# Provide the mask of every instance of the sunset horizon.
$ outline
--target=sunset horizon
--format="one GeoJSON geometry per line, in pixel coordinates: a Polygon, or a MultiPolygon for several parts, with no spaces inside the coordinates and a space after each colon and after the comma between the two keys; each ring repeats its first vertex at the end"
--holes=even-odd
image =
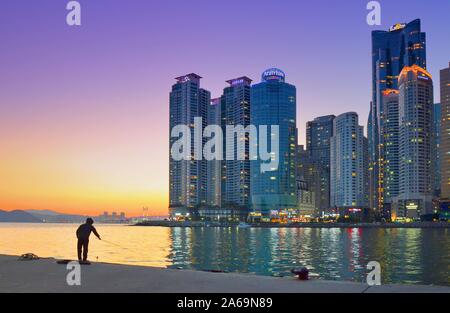
{"type": "Polygon", "coordinates": [[[0,15],[2,22],[0,33],[6,47],[16,47],[0,51],[2,98],[0,108],[0,210],[51,210],[63,213],[97,216],[106,211],[125,212],[127,216],[141,216],[145,206],[150,216],[165,216],[169,214],[169,142],[169,92],[177,77],[193,72],[202,76],[202,87],[211,91],[213,98],[221,95],[227,80],[246,75],[258,83],[263,70],[274,66],[284,70],[288,81],[297,86],[297,123],[300,144],[305,144],[305,124],[317,116],[357,111],[365,133],[371,95],[370,77],[371,67],[370,34],[373,29],[386,30],[394,24],[421,18],[423,31],[427,32],[428,68],[435,80],[435,99],[439,99],[439,70],[447,66],[450,47],[442,22],[446,17],[450,4],[443,4],[443,10],[436,10],[421,1],[383,2],[384,15],[380,27],[366,25],[366,2],[357,1],[345,6],[327,2],[302,4],[290,0],[282,6],[266,2],[258,5],[253,1],[240,4],[241,10],[236,12],[225,3],[211,4],[202,0],[192,6],[182,3],[172,19],[163,18],[172,13],[170,4],[138,2],[124,6],[121,1],[111,1],[106,4],[83,2],[83,25],[76,29],[65,26],[65,2],[58,6],[52,1],[27,3],[26,9],[12,1],[6,2],[0,15]],[[283,20],[283,33],[266,25],[274,16],[283,20]],[[203,35],[205,40],[189,41],[191,29],[203,35]],[[189,22],[189,27],[184,27],[183,15],[189,22]],[[253,9],[257,11],[254,18],[248,18],[253,9]],[[402,8],[406,2],[411,9],[407,11],[402,8]],[[231,13],[234,19],[232,24],[227,18],[231,13]],[[224,43],[230,40],[236,44],[231,46],[224,43]],[[203,18],[198,20],[200,6],[203,18]],[[147,12],[153,12],[151,19],[147,12]],[[14,19],[14,23],[4,22],[14,19]]]}

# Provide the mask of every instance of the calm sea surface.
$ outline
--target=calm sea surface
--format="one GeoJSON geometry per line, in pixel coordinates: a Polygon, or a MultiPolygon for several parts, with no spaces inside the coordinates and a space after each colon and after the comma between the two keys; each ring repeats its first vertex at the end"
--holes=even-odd
{"type": "MultiPolygon", "coordinates": [[[[450,286],[450,229],[356,229],[256,228],[241,229],[237,228],[185,228],[139,227],[96,224],[97,229],[104,240],[100,241],[91,235],[91,241],[89,259],[95,261],[138,265],[205,270],[218,270],[280,276],[289,275],[291,267],[303,265],[323,279],[357,281],[365,281],[366,266],[369,261],[377,261],[381,264],[382,274],[382,283],[404,283],[445,285],[450,286]]],[[[66,224],[0,224],[0,254],[10,254],[15,255],[32,252],[42,257],[67,258],[76,259],[76,244],[75,231],[78,225],[66,224]]]]}

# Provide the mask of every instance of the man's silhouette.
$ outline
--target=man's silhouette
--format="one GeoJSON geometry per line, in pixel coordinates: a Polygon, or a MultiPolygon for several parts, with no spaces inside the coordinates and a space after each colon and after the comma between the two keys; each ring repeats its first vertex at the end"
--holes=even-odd
{"type": "Polygon", "coordinates": [[[79,226],[79,227],[76,232],[76,233],[78,240],[77,246],[78,258],[79,261],[86,262],[87,260],[89,240],[90,235],[92,231],[96,237],[100,240],[102,239],[96,230],[93,225],[94,222],[92,218],[87,218],[86,223],[79,226]]]}

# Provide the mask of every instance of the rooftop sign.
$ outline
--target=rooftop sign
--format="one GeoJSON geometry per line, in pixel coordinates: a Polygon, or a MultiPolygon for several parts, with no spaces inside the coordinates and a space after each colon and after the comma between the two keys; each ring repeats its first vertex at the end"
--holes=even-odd
{"type": "Polygon", "coordinates": [[[243,85],[250,85],[252,81],[251,79],[245,76],[234,79],[228,80],[227,83],[228,83],[232,86],[243,85]]]}
{"type": "Polygon", "coordinates": [[[402,29],[406,27],[406,24],[402,23],[398,23],[390,27],[389,31],[391,32],[394,31],[402,29]]]}
{"type": "Polygon", "coordinates": [[[198,82],[202,77],[194,73],[190,73],[190,74],[185,75],[175,78],[179,83],[183,83],[191,81],[195,81],[198,82]]]}
{"type": "Polygon", "coordinates": [[[270,68],[263,72],[262,77],[262,81],[266,81],[275,80],[282,82],[286,81],[285,80],[285,73],[281,70],[277,68],[270,68]]]}

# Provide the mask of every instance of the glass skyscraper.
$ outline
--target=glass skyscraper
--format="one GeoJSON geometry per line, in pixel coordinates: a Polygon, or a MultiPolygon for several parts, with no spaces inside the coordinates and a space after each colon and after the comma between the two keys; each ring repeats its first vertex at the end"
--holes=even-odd
{"type": "Polygon", "coordinates": [[[296,185],[296,164],[295,160],[297,140],[296,131],[296,87],[285,82],[285,75],[280,69],[268,69],[262,75],[262,81],[251,88],[251,124],[258,128],[262,125],[268,125],[268,135],[266,139],[268,144],[268,152],[271,148],[271,125],[279,125],[279,140],[278,167],[271,171],[261,172],[261,165],[264,161],[259,158],[251,161],[251,194],[253,214],[261,214],[263,218],[268,218],[272,215],[278,215],[297,208],[296,185]]]}
{"type": "MultiPolygon", "coordinates": [[[[169,153],[169,212],[172,217],[191,216],[196,216],[200,207],[206,205],[207,161],[203,160],[174,160],[171,153],[169,153]]],[[[193,73],[176,78],[177,82],[172,87],[170,94],[170,115],[169,119],[170,131],[177,125],[186,125],[192,130],[194,127],[195,118],[200,117],[202,118],[201,130],[203,131],[206,125],[207,119],[207,112],[211,97],[209,91],[200,88],[200,81],[201,77],[196,74],[193,73]]],[[[195,151],[194,136],[191,134],[191,156],[195,151]]],[[[170,149],[177,138],[173,137],[169,133],[170,149]]],[[[206,139],[202,137],[202,147],[205,143],[206,139]]]]}
{"type": "Polygon", "coordinates": [[[386,89],[398,89],[398,75],[405,66],[410,66],[414,64],[426,69],[426,37],[425,33],[421,32],[421,24],[419,18],[407,24],[397,24],[393,26],[387,31],[376,30],[372,32],[372,99],[368,127],[369,152],[370,160],[370,192],[371,207],[382,210],[384,202],[383,167],[385,157],[382,150],[383,146],[383,138],[381,131],[383,124],[383,115],[382,92],[386,89]]]}

